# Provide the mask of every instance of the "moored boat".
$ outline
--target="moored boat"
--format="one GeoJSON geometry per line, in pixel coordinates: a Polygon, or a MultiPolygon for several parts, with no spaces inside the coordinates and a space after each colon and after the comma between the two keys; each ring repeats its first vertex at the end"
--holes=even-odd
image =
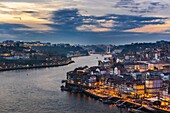
{"type": "Polygon", "coordinates": [[[60,86],[61,91],[72,91],[70,89],[62,85],[61,88],[60,86]]]}
{"type": "Polygon", "coordinates": [[[144,113],[140,110],[132,108],[128,108],[128,112],[131,113],[144,113]]]}

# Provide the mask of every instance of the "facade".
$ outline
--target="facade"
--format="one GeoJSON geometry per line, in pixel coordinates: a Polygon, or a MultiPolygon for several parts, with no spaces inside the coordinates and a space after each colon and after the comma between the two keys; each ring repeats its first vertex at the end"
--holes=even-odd
{"type": "Polygon", "coordinates": [[[143,83],[135,83],[133,86],[133,87],[135,94],[140,95],[144,95],[145,93],[145,84],[143,83]]]}
{"type": "Polygon", "coordinates": [[[168,94],[170,94],[170,82],[168,85],[168,94]]]}
{"type": "Polygon", "coordinates": [[[115,62],[114,61],[111,53],[107,53],[103,55],[103,59],[99,61],[98,65],[103,68],[105,68],[109,69],[115,62]]]}
{"type": "Polygon", "coordinates": [[[136,60],[135,54],[126,54],[125,56],[125,60],[132,60],[132,61],[136,60]]]}
{"type": "Polygon", "coordinates": [[[30,59],[30,56],[28,55],[17,56],[19,55],[15,56],[11,56],[3,57],[3,58],[8,60],[12,60],[25,59],[30,59]]]}
{"type": "Polygon", "coordinates": [[[134,62],[127,62],[129,63],[124,63],[124,65],[125,69],[129,72],[131,72],[135,70],[139,70],[141,72],[148,70],[148,64],[144,63],[134,62]]]}
{"type": "Polygon", "coordinates": [[[149,69],[154,70],[154,68],[158,68],[156,69],[161,70],[165,68],[167,68],[165,67],[169,65],[169,62],[159,61],[160,62],[153,61],[152,62],[148,62],[149,68],[149,69]]]}
{"type": "Polygon", "coordinates": [[[163,85],[163,80],[159,79],[149,79],[145,80],[145,83],[146,93],[151,94],[158,94],[160,91],[163,85]]]}
{"type": "Polygon", "coordinates": [[[89,68],[85,66],[86,67],[81,67],[77,68],[73,71],[71,71],[67,73],[67,83],[78,85],[80,85],[84,87],[88,87],[91,88],[89,87],[93,88],[96,87],[101,84],[102,84],[102,80],[101,82],[103,76],[101,76],[101,72],[99,68],[97,67],[93,67],[89,68]]]}

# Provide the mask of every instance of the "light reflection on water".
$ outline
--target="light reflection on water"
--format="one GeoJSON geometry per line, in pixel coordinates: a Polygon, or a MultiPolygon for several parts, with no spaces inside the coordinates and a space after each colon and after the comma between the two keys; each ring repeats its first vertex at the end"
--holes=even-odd
{"type": "Polygon", "coordinates": [[[61,81],[62,80],[66,78],[66,72],[72,70],[77,67],[86,65],[91,66],[97,65],[97,61],[96,57],[100,57],[98,58],[101,59],[101,56],[97,55],[92,55],[92,56],[76,58],[73,60],[77,61],[73,64],[67,66],[48,68],[37,69],[23,70],[19,70],[4,72],[0,72],[0,113],[55,113],[120,113],[119,109],[115,108],[117,107],[105,105],[100,102],[93,99],[84,95],[78,94],[74,94],[67,92],[62,92],[60,91],[61,81]]]}

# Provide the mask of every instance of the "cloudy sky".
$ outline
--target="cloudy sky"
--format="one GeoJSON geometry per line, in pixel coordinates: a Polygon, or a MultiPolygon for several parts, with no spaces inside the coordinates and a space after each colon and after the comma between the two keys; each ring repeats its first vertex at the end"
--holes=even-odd
{"type": "Polygon", "coordinates": [[[135,42],[152,42],[158,40],[170,40],[170,0],[0,0],[0,41],[10,39],[15,40],[32,41],[39,40],[45,42],[60,43],[83,44],[101,44],[105,43],[116,44],[121,44],[135,42]]]}

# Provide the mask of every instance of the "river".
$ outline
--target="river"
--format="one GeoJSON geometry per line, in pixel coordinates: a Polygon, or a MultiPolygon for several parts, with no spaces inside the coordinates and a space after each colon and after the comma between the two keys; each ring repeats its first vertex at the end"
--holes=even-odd
{"type": "Polygon", "coordinates": [[[72,70],[77,67],[82,66],[88,65],[89,66],[93,66],[97,65],[97,61],[103,57],[100,55],[90,55],[92,56],[80,57],[74,58],[75,63],[65,66],[49,68],[34,69],[22,70],[16,70],[12,71],[0,72],[0,113],[122,113],[127,113],[126,110],[121,110],[111,105],[105,105],[100,102],[93,99],[84,95],[77,94],[73,94],[68,92],[64,92],[60,91],[61,81],[62,80],[66,78],[66,72],[72,70]]]}

